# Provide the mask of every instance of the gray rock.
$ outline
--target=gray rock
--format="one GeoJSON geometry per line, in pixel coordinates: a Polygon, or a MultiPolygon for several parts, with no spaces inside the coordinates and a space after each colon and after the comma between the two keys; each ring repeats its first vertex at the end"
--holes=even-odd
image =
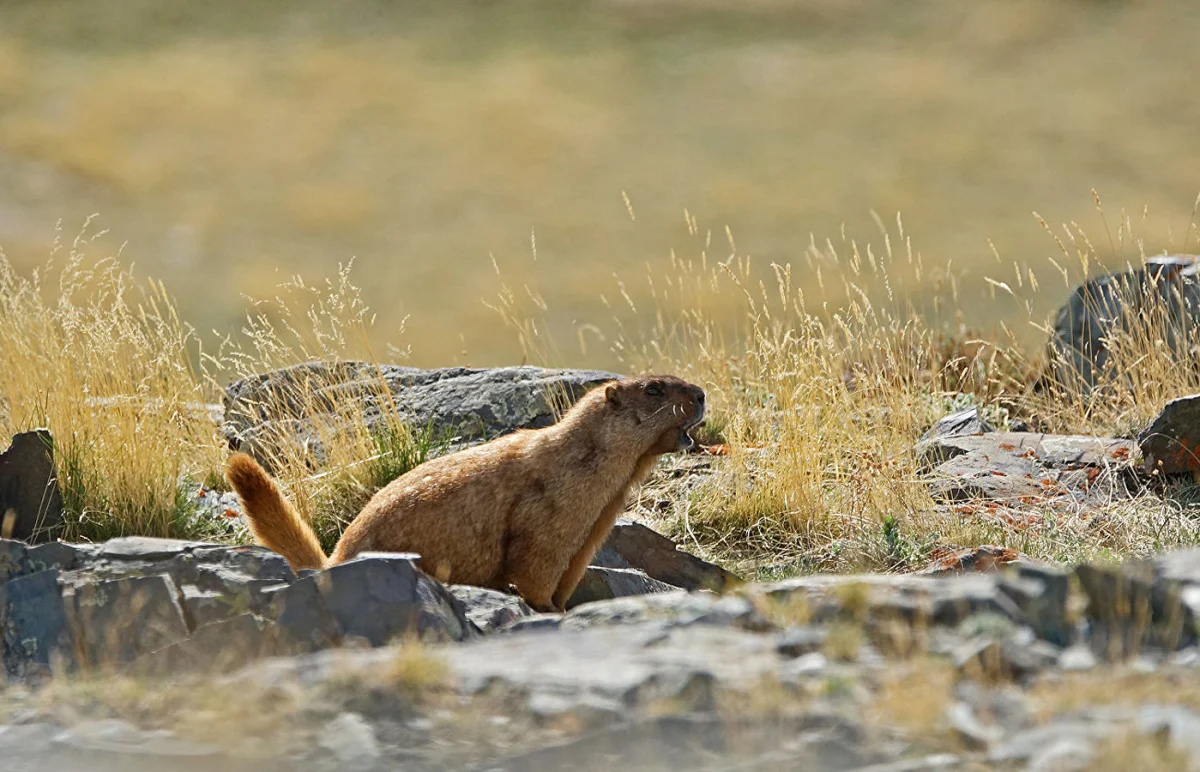
{"type": "Polygon", "coordinates": [[[53,539],[62,525],[62,499],[53,461],[53,439],[48,431],[41,429],[14,435],[10,446],[0,457],[0,535],[28,542],[38,542],[53,539]]]}
{"type": "Polygon", "coordinates": [[[1138,444],[1143,456],[1143,469],[1149,473],[1177,474],[1200,471],[1200,395],[1191,395],[1171,400],[1147,427],[1138,435],[1138,444]]]}
{"type": "Polygon", "coordinates": [[[1004,734],[1002,728],[992,725],[986,724],[977,717],[971,706],[958,700],[950,706],[947,712],[947,722],[956,735],[969,747],[980,749],[985,749],[1002,738],[1004,734]]]}
{"type": "Polygon", "coordinates": [[[853,772],[931,772],[944,769],[959,769],[963,767],[964,760],[959,756],[952,754],[936,754],[927,756],[887,763],[875,764],[858,768],[853,772]]]}
{"type": "Polygon", "coordinates": [[[82,723],[59,733],[55,740],[56,744],[85,752],[89,755],[134,755],[144,758],[158,758],[165,763],[168,759],[193,758],[216,758],[222,754],[215,747],[182,740],[165,731],[145,732],[123,721],[111,719],[82,723]]]}
{"type": "Polygon", "coordinates": [[[364,553],[357,557],[320,572],[313,579],[342,636],[360,638],[375,646],[381,646],[402,635],[462,640],[472,635],[472,629],[461,604],[439,583],[422,573],[416,566],[416,556],[393,553],[364,553]]]}
{"type": "Polygon", "coordinates": [[[916,451],[921,461],[931,472],[933,491],[941,498],[955,501],[981,498],[1014,502],[1030,499],[1045,499],[1071,494],[1112,494],[1119,491],[1112,481],[1116,471],[1132,468],[1137,452],[1137,445],[1130,440],[1021,432],[997,432],[982,435],[939,437],[917,443],[916,451]],[[1090,470],[1104,470],[1105,476],[1099,480],[1090,470]]]}
{"type": "Polygon", "coordinates": [[[1022,681],[1056,665],[1060,654],[1058,649],[1041,641],[1034,641],[1032,635],[1022,636],[1019,632],[999,639],[975,638],[965,643],[954,653],[954,661],[957,668],[968,677],[990,680],[1005,680],[1022,681]]]}
{"type": "Polygon", "coordinates": [[[995,763],[1026,761],[1053,753],[1056,758],[1061,753],[1054,748],[1059,743],[1069,743],[1073,754],[1086,752],[1108,738],[1113,729],[1110,723],[1104,722],[1080,720],[1061,720],[1042,726],[1030,728],[1016,733],[995,744],[988,755],[988,760],[995,763]]]}
{"type": "Polygon", "coordinates": [[[992,432],[996,429],[979,415],[978,407],[971,406],[945,416],[939,420],[922,436],[921,440],[925,441],[937,438],[976,435],[992,432]]]}
{"type": "Polygon", "coordinates": [[[28,557],[28,548],[24,543],[16,540],[2,539],[0,543],[0,584],[14,577],[23,575],[31,572],[28,557]]]}
{"type": "Polygon", "coordinates": [[[1074,772],[1088,769],[1093,763],[1098,752],[1097,741],[1093,739],[1075,736],[1070,736],[1065,738],[1051,739],[1048,745],[1034,752],[1026,769],[1030,772],[1074,772]]]}
{"type": "Polygon", "coordinates": [[[681,550],[670,540],[642,524],[620,519],[592,561],[593,566],[609,568],[629,568],[641,570],[650,577],[666,584],[688,590],[707,589],[717,591],[728,589],[741,581],[726,570],[681,550]]]}
{"type": "Polygon", "coordinates": [[[332,646],[340,641],[341,635],[337,622],[328,607],[318,587],[316,575],[305,577],[279,588],[270,594],[269,614],[284,634],[290,649],[295,652],[314,651],[332,646]]]}
{"type": "Polygon", "coordinates": [[[1177,705],[1145,705],[1140,708],[1136,721],[1138,730],[1144,734],[1151,735],[1166,736],[1173,748],[1183,753],[1192,760],[1200,759],[1200,715],[1185,707],[1177,705]]]}
{"type": "Polygon", "coordinates": [[[343,713],[327,723],[320,734],[318,745],[329,752],[339,764],[341,769],[351,772],[371,769],[382,754],[373,727],[361,715],[354,713],[343,713]]]}
{"type": "Polygon", "coordinates": [[[265,460],[257,451],[262,445],[283,442],[305,443],[318,460],[323,452],[309,412],[314,408],[328,410],[335,404],[360,404],[369,428],[387,429],[393,408],[405,425],[432,428],[438,435],[449,433],[463,443],[490,438],[521,428],[540,428],[555,421],[554,401],[573,402],[591,388],[619,376],[613,373],[585,370],[550,370],[532,367],[478,369],[462,368],[423,369],[349,361],[334,363],[307,363],[234,382],[226,388],[224,430],[232,448],[244,450],[265,460]]]}
{"type": "Polygon", "coordinates": [[[206,625],[197,629],[188,637],[138,657],[128,668],[131,673],[159,678],[186,672],[228,672],[261,658],[293,652],[275,624],[254,614],[246,613],[233,618],[206,625]]]}
{"type": "Polygon", "coordinates": [[[1062,671],[1083,671],[1090,670],[1097,665],[1097,659],[1090,649],[1082,645],[1076,645],[1066,649],[1060,654],[1058,666],[1062,671]]]}
{"type": "Polygon", "coordinates": [[[75,545],[62,542],[48,542],[29,548],[27,555],[28,571],[33,572],[50,569],[55,569],[61,571],[69,571],[80,567],[94,552],[81,545],[75,545]]]}
{"type": "Polygon", "coordinates": [[[533,615],[533,611],[520,597],[495,590],[464,585],[448,585],[447,588],[464,607],[466,617],[484,633],[492,632],[533,615]]]}
{"type": "Polygon", "coordinates": [[[771,628],[747,598],[735,596],[720,597],[709,593],[690,593],[675,591],[641,596],[633,596],[585,604],[569,611],[561,620],[561,628],[565,630],[578,630],[593,627],[620,625],[649,621],[664,623],[672,627],[712,626],[761,631],[771,628]]]}
{"type": "Polygon", "coordinates": [[[567,611],[584,604],[623,597],[675,591],[680,589],[651,578],[642,572],[630,569],[603,568],[590,566],[566,604],[567,611]]]}
{"type": "Polygon", "coordinates": [[[179,540],[137,536],[130,536],[111,539],[103,544],[99,557],[110,560],[122,560],[153,561],[166,560],[191,551],[198,547],[212,547],[217,545],[179,540]]]}
{"type": "Polygon", "coordinates": [[[794,658],[821,651],[824,646],[829,635],[829,629],[813,625],[789,628],[779,633],[776,638],[776,649],[781,656],[794,658]]]}
{"type": "Polygon", "coordinates": [[[1007,566],[999,580],[1000,588],[1021,610],[1030,626],[1040,638],[1060,647],[1069,645],[1076,639],[1076,629],[1068,615],[1068,603],[1070,588],[1070,574],[1066,570],[1045,564],[1021,563],[1007,566]]]}
{"type": "Polygon", "coordinates": [[[71,614],[77,641],[88,664],[94,667],[103,667],[132,661],[140,655],[188,638],[189,631],[178,590],[169,576],[157,575],[76,584],[63,596],[71,614]]]}
{"type": "Polygon", "coordinates": [[[973,614],[988,612],[1023,625],[1025,620],[1020,609],[1002,590],[995,574],[966,574],[953,577],[868,575],[850,576],[820,575],[797,578],[761,586],[767,597],[778,603],[800,603],[807,607],[812,622],[818,624],[837,619],[850,619],[867,623],[901,621],[910,624],[956,626],[973,614]]]}
{"type": "Polygon", "coordinates": [[[1136,656],[1147,645],[1175,651],[1197,643],[1196,616],[1188,599],[1195,594],[1185,582],[1162,574],[1162,566],[1171,566],[1172,571],[1179,572],[1189,561],[1200,557],[1200,550],[1187,550],[1191,555],[1174,555],[1159,563],[1148,561],[1129,561],[1119,566],[1095,565],[1078,565],[1075,573],[1087,599],[1086,613],[1091,629],[1093,650],[1109,659],[1136,656]]]}
{"type": "Polygon", "coordinates": [[[1200,286],[1197,282],[1200,264],[1196,255],[1169,255],[1148,258],[1142,267],[1089,279],[1076,288],[1057,314],[1049,347],[1051,365],[1038,386],[1056,383],[1073,390],[1090,390],[1113,374],[1105,374],[1111,355],[1105,340],[1118,331],[1136,331],[1145,325],[1148,313],[1154,318],[1162,318],[1167,322],[1162,332],[1168,346],[1182,357],[1192,355],[1184,349],[1193,338],[1200,308],[1200,286]]]}
{"type": "Polygon", "coordinates": [[[25,677],[48,674],[52,665],[69,669],[75,666],[74,641],[67,614],[60,591],[57,571],[48,570],[14,578],[0,586],[0,605],[3,609],[4,662],[6,671],[12,676],[25,677]]]}

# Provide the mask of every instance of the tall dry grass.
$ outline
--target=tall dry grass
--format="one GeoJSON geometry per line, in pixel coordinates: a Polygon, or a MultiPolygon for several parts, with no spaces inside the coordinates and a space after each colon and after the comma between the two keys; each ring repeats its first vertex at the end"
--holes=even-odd
{"type": "MultiPolygon", "coordinates": [[[[188,494],[205,485],[221,486],[220,469],[229,450],[212,408],[222,398],[221,382],[301,362],[334,362],[356,357],[376,362],[366,340],[371,321],[345,271],[314,288],[295,278],[280,287],[277,295],[258,304],[241,332],[206,349],[196,331],[179,318],[174,301],[156,280],[139,278],[117,256],[92,256],[88,250],[100,233],[85,227],[71,242],[56,242],[46,265],[24,277],[0,254],[0,435],[41,427],[50,429],[66,515],[64,539],[100,540],[126,534],[196,538],[246,538],[223,523],[198,514],[188,494]]],[[[319,459],[283,431],[263,436],[260,457],[273,469],[329,544],[375,489],[424,459],[431,447],[427,432],[411,431],[390,413],[373,430],[367,427],[362,403],[347,397],[327,399],[300,383],[272,394],[281,404],[261,406],[270,412],[286,402],[295,414],[310,421],[311,436],[326,448],[319,459]]],[[[391,398],[382,377],[372,377],[369,368],[361,383],[363,392],[391,398]]]]}
{"type": "Polygon", "coordinates": [[[213,396],[203,374],[192,364],[199,344],[192,330],[180,320],[159,282],[138,280],[114,257],[92,260],[87,251],[94,236],[85,229],[71,243],[56,243],[49,263],[30,277],[20,276],[0,252],[0,429],[5,435],[35,427],[48,427],[54,435],[56,459],[69,520],[64,535],[98,538],[125,533],[167,534],[191,529],[178,482],[182,477],[202,475],[219,463],[219,441],[204,406],[213,396]]]}
{"type": "MultiPolygon", "coordinates": [[[[699,382],[713,395],[714,416],[732,451],[707,484],[675,506],[671,526],[683,540],[753,571],[838,570],[915,567],[935,543],[999,541],[1042,557],[1068,559],[1135,552],[1197,541],[1200,533],[1175,502],[1151,499],[1128,506],[1104,528],[1049,514],[1035,536],[957,517],[933,500],[911,448],[925,429],[951,409],[975,403],[1001,430],[1017,419],[1042,431],[1126,436],[1145,425],[1166,400],[1199,390],[1195,328],[1181,328],[1178,315],[1153,292],[1119,297],[1130,324],[1107,337],[1110,361],[1090,390],[1069,379],[1039,381],[1039,376],[1067,366],[1067,351],[1028,343],[1031,328],[1046,342],[1054,319],[1042,313],[1048,292],[1061,304],[1076,281],[1103,271],[1138,266],[1145,260],[1144,233],[1124,212],[1116,231],[1098,247],[1075,223],[1048,230],[1061,251],[1041,269],[996,258],[991,302],[1017,305],[1027,330],[1003,324],[985,334],[963,326],[963,310],[973,301],[961,296],[954,267],[928,265],[905,231],[903,221],[881,222],[874,243],[849,236],[811,243],[801,260],[758,268],[737,246],[731,233],[714,234],[687,217],[696,257],[672,256],[664,268],[649,268],[641,289],[619,279],[611,295],[614,318],[606,325],[587,327],[586,339],[609,347],[628,372],[673,371],[699,382]],[[895,289],[893,275],[925,280],[939,291],[918,305],[895,289]],[[1039,270],[1063,281],[1038,281],[1039,270]],[[635,326],[646,315],[656,320],[648,327],[635,326]],[[1163,343],[1172,333],[1180,346],[1163,343]]],[[[528,357],[536,359],[555,349],[536,318],[552,308],[533,286],[501,293],[503,321],[518,329],[528,357]]]]}

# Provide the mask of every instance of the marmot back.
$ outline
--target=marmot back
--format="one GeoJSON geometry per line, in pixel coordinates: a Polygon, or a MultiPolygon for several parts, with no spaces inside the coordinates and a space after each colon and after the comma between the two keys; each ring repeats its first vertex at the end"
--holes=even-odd
{"type": "Polygon", "coordinates": [[[542,429],[518,431],[484,444],[427,461],[379,490],[343,534],[331,558],[326,559],[313,533],[262,468],[245,453],[232,456],[226,475],[240,498],[256,540],[283,555],[295,569],[340,563],[366,551],[418,552],[422,569],[440,580],[519,592],[533,608],[541,611],[562,610],[626,503],[627,492],[647,476],[660,455],[692,446],[688,432],[702,421],[706,411],[701,388],[669,375],[617,380],[595,388],[578,401],[557,424],[542,429]]]}

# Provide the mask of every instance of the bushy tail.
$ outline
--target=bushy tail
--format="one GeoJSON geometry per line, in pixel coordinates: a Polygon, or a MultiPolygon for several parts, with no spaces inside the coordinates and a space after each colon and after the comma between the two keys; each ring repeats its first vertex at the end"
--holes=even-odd
{"type": "Polygon", "coordinates": [[[252,532],[258,543],[282,555],[295,571],[305,568],[323,568],[328,560],[313,530],[294,507],[284,496],[278,485],[256,460],[244,453],[239,452],[232,455],[228,461],[225,472],[226,478],[238,496],[252,532]]]}

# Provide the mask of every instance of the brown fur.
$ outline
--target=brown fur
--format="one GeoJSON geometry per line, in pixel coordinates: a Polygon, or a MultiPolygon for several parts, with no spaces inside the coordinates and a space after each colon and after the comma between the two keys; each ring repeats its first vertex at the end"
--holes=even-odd
{"type": "Polygon", "coordinates": [[[331,557],[326,558],[313,533],[265,471],[249,456],[239,453],[230,458],[226,476],[238,494],[257,541],[283,555],[295,569],[334,565],[367,551],[418,552],[422,569],[441,580],[505,590],[515,588],[533,608],[543,611],[562,610],[625,505],[628,491],[647,477],[659,455],[691,446],[687,431],[704,419],[704,391],[670,375],[613,381],[588,393],[556,424],[539,430],[522,430],[481,445],[426,462],[381,488],[344,532],[331,557]]]}

